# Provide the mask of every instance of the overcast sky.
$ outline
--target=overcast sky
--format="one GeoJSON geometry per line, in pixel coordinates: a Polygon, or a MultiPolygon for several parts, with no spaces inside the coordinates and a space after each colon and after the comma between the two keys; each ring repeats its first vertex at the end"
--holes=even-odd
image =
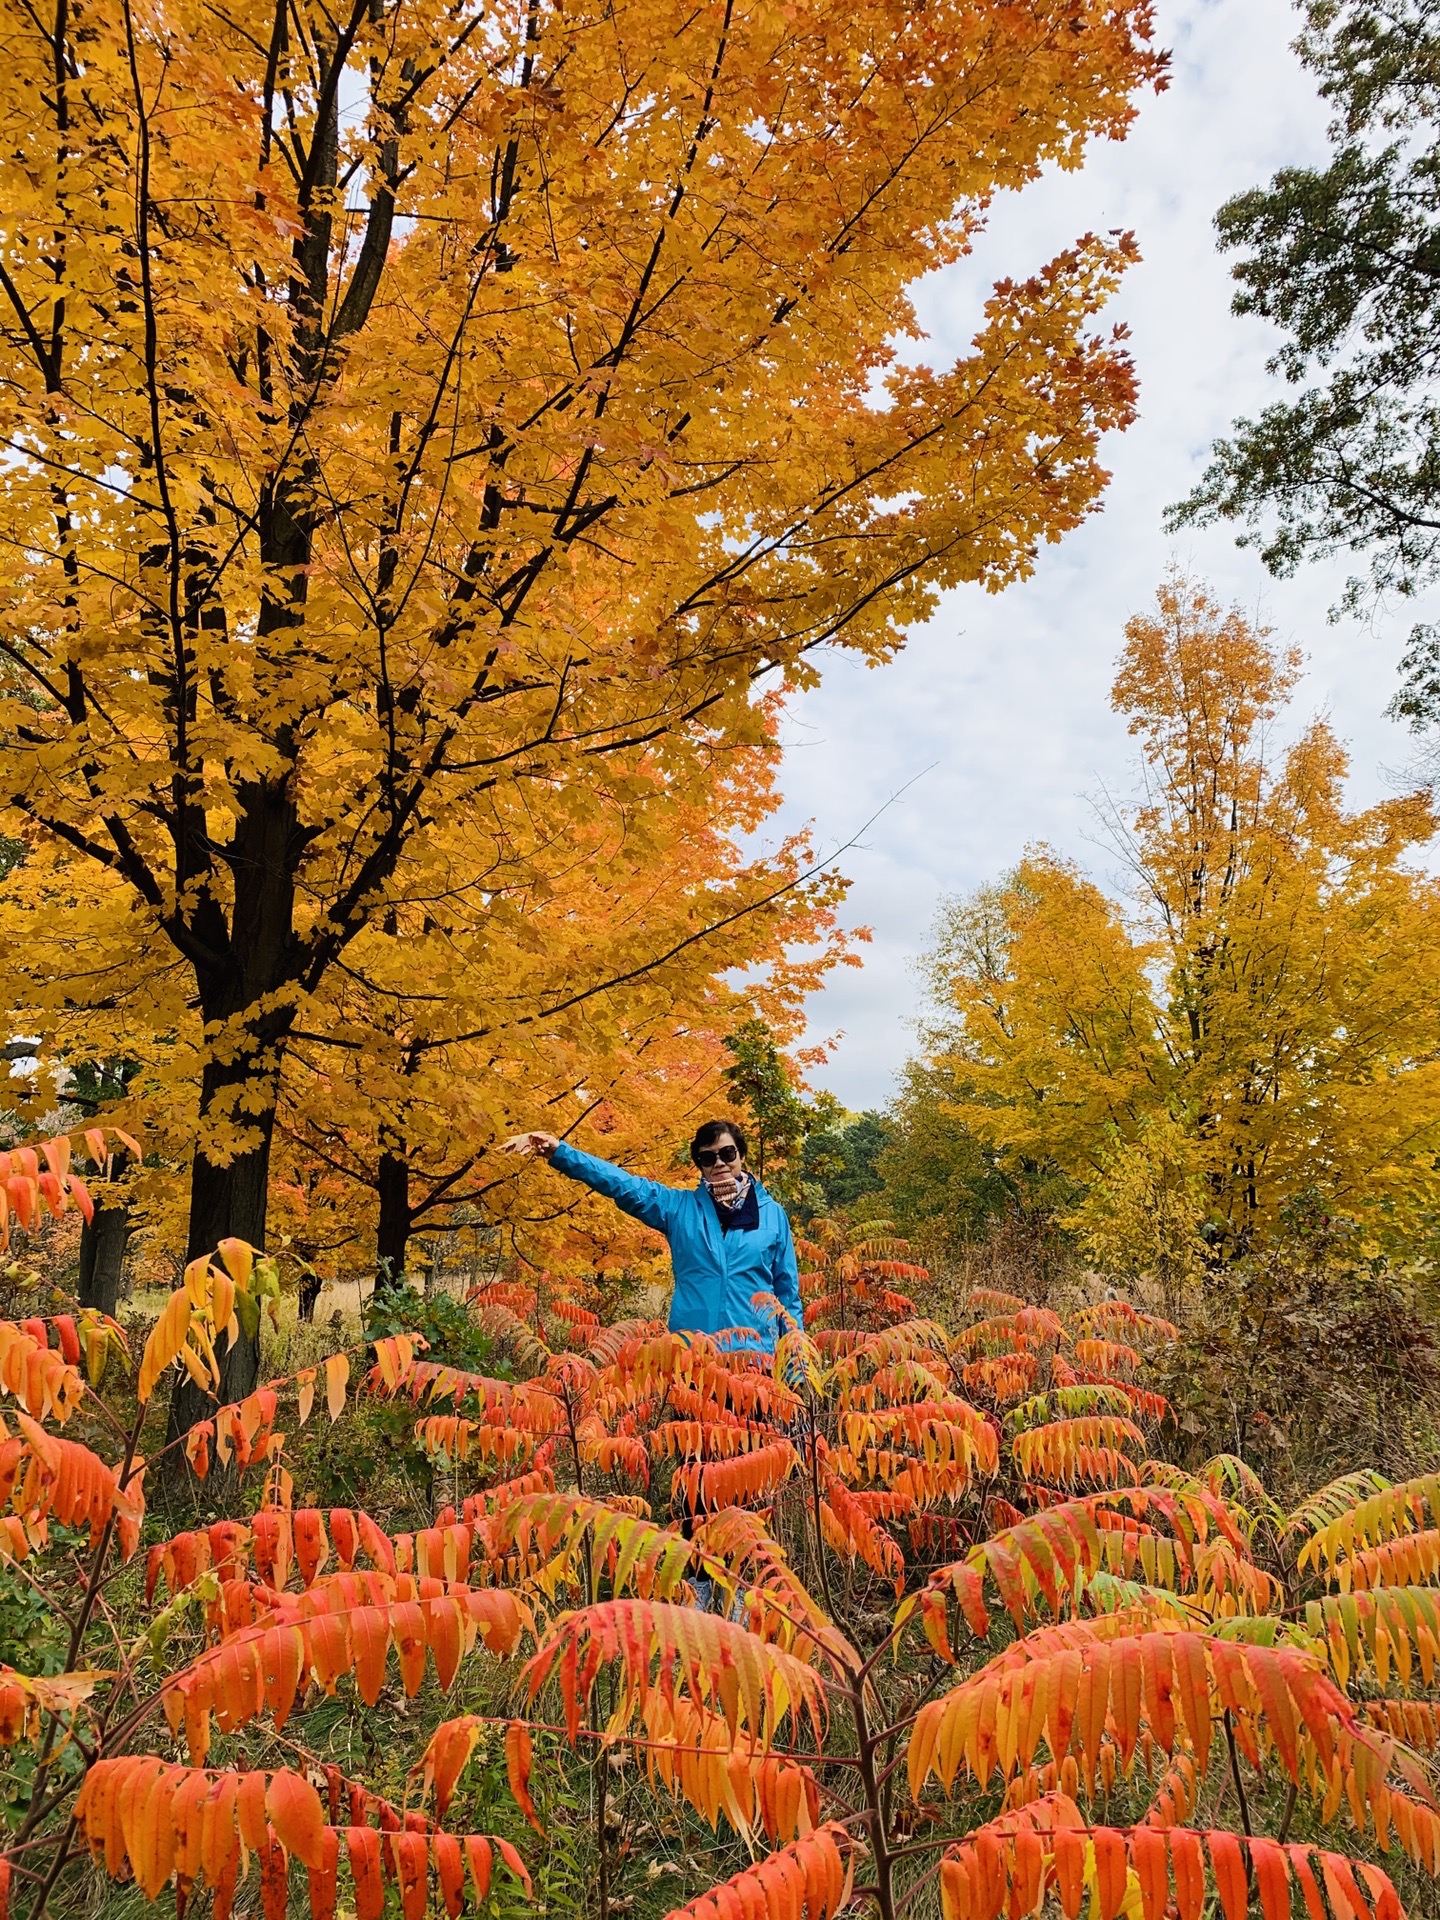
{"type": "Polygon", "coordinates": [[[912,970],[943,898],[995,878],[1038,840],[1083,859],[1102,882],[1113,879],[1087,796],[1130,791],[1135,765],[1130,741],[1107,696],[1125,618],[1146,606],[1172,558],[1308,652],[1310,670],[1297,695],[1297,718],[1325,711],[1352,748],[1352,797],[1359,804],[1390,790],[1415,749],[1410,735],[1385,717],[1413,607],[1371,626],[1326,622],[1348,570],[1340,563],[1275,582],[1226,529],[1168,537],[1160,526],[1164,507],[1189,491],[1217,434],[1276,390],[1264,367],[1276,341],[1269,327],[1230,313],[1231,279],[1212,242],[1214,209],[1233,192],[1268,179],[1278,166],[1321,158],[1326,113],[1290,48],[1298,18],[1285,0],[1160,0],[1160,40],[1174,55],[1170,90],[1145,102],[1128,141],[1097,148],[1081,174],[1049,178],[995,206],[990,231],[972,258],[922,286],[919,304],[938,364],[964,350],[987,286],[1001,275],[1026,275],[1087,229],[1133,228],[1144,256],[1106,316],[1129,322],[1141,385],[1140,420],[1104,448],[1113,476],[1102,513],[1041,557],[1034,579],[997,597],[969,588],[950,595],[893,664],[871,671],[834,658],[821,690],[796,703],[787,722],[784,825],[813,822],[822,847],[839,845],[920,768],[933,766],[840,862],[853,881],[847,919],[874,929],[863,971],[840,968],[812,1003],[811,1038],[840,1036],[828,1066],[812,1077],[854,1108],[884,1104],[912,1043],[919,991],[912,970]]]}

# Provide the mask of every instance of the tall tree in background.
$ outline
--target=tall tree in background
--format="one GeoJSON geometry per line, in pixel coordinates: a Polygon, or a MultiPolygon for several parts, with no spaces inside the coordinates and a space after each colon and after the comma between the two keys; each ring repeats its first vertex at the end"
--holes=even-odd
{"type": "Polygon", "coordinates": [[[815,1104],[801,1153],[798,1175],[808,1213],[827,1213],[841,1208],[860,1219],[877,1209],[866,1205],[881,1189],[880,1161],[892,1133],[885,1115],[871,1108],[855,1114],[842,1108],[833,1096],[822,1094],[815,1104]]]}
{"type": "Polygon", "coordinates": [[[961,1091],[952,1110],[1013,1163],[1047,1161],[1083,1187],[1074,1220],[1110,1263],[1178,1273],[1197,1260],[1231,1261],[1274,1242],[1287,1210],[1303,1196],[1380,1234],[1403,1234],[1436,1199],[1435,1155],[1440,1146],[1440,887],[1411,861],[1436,828],[1428,798],[1416,794],[1352,814],[1343,805],[1346,756],[1326,724],[1313,721],[1284,756],[1271,756],[1266,733],[1292,688],[1298,661],[1187,582],[1171,579],[1154,614],[1130,621],[1113,697],[1143,749],[1144,798],[1113,820],[1136,885],[1134,920],[1076,868],[1044,849],[1031,854],[1005,883],[954,909],[947,950],[954,1038],[945,1064],[961,1091]]]}
{"type": "Polygon", "coordinates": [[[771,1181],[798,1155],[807,1131],[810,1114],[798,1089],[793,1068],[766,1022],[758,1017],[743,1021],[723,1042],[730,1059],[722,1072],[740,1117],[747,1122],[747,1158],[762,1181],[771,1181]]]}
{"type": "Polygon", "coordinates": [[[987,1238],[1002,1215],[1039,1209],[1048,1215],[1069,1195],[1052,1173],[1035,1181],[1035,1170],[1013,1155],[1007,1156],[958,1114],[970,1095],[971,1085],[955,1053],[953,1036],[938,1028],[926,1034],[928,1052],[906,1062],[898,1078],[896,1097],[886,1115],[886,1136],[877,1167],[881,1192],[875,1208],[934,1257],[953,1260],[966,1245],[987,1238]]]}
{"type": "MultiPolygon", "coordinates": [[[[1351,581],[1346,602],[1354,609],[1381,595],[1411,596],[1440,581],[1440,202],[1440,5],[1430,0],[1309,0],[1297,49],[1333,110],[1327,165],[1284,168],[1267,185],[1241,193],[1221,207],[1216,221],[1221,247],[1237,254],[1235,310],[1274,322],[1287,337],[1269,366],[1298,392],[1235,424],[1192,496],[1171,514],[1174,525],[1239,520],[1271,571],[1284,576],[1309,559],[1347,552],[1368,560],[1367,576],[1351,581]]],[[[1423,626],[1413,632],[1398,708],[1419,722],[1440,719],[1440,636],[1423,626]]]]}
{"type": "Polygon", "coordinates": [[[248,0],[227,10],[64,0],[49,14],[9,9],[0,95],[7,215],[0,243],[0,529],[9,559],[0,600],[0,649],[7,663],[0,784],[16,832],[77,858],[76,896],[109,889],[117,945],[95,961],[133,992],[136,953],[194,1013],[201,1055],[188,1243],[197,1254],[228,1233],[261,1242],[284,1051],[364,929],[485,884],[491,867],[593,815],[702,791],[717,750],[761,737],[757,676],[805,682],[831,642],[881,660],[947,584],[1004,585],[1099,502],[1098,438],[1133,416],[1133,379],[1123,347],[1088,330],[1134,248],[1088,236],[1024,282],[998,285],[970,353],[940,371],[900,364],[914,277],[964,253],[994,194],[1127,129],[1136,89],[1161,79],[1147,0],[1057,0],[760,9],[460,0],[248,0]]]}

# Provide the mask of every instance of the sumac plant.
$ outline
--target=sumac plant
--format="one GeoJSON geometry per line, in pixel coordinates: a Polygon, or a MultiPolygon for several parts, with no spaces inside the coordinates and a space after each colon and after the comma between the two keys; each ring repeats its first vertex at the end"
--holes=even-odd
{"type": "Polygon", "coordinates": [[[1284,1515],[1245,1463],[1225,1456],[1190,1475],[1156,1457],[1169,1409],[1145,1383],[1147,1358],[1174,1330],[1119,1301],[1059,1313],[984,1293],[954,1331],[914,1313],[883,1327],[823,1324],[787,1332],[772,1362],[638,1320],[607,1327],[561,1317],[557,1352],[496,1293],[477,1305],[514,1378],[459,1371],[401,1333],[271,1382],[183,1441],[203,1499],[232,1513],[159,1535],[143,1508],[142,1443],[179,1377],[217,1393],[225,1344],[257,1320],[269,1269],[232,1241],[188,1269],[135,1361],[121,1415],[83,1374],[59,1322],[0,1328],[6,1577],[38,1585],[66,1627],[63,1655],[46,1674],[0,1673],[0,1737],[27,1792],[15,1796],[0,1878],[16,1911],[73,1913],[99,1874],[179,1912],[402,1916],[523,1907],[562,1819],[598,1862],[576,1904],[705,1920],[825,1920],[844,1912],[991,1920],[1054,1908],[1071,1920],[1240,1918],[1394,1920],[1401,1904],[1383,1857],[1407,1885],[1440,1866],[1440,1827],[1428,1761],[1440,1719],[1428,1700],[1440,1639],[1440,1482],[1351,1474],[1284,1515]],[[367,1401],[409,1414],[436,1499],[415,1523],[295,1503],[299,1424],[372,1420],[367,1401]],[[326,1735],[342,1711],[372,1726],[343,1767],[326,1735]],[[717,1837],[678,1867],[666,1836],[702,1827],[717,1837]]]}

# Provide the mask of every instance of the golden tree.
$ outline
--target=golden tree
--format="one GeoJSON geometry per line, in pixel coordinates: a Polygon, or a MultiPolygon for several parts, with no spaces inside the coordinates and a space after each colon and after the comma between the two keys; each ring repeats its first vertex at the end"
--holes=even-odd
{"type": "Polygon", "coordinates": [[[365,2],[344,15],[257,7],[190,20],[158,7],[63,9],[48,25],[17,12],[7,40],[6,471],[7,788],[22,816],[123,882],[134,909],[185,961],[207,1030],[193,1222],[197,1244],[263,1213],[265,1146],[278,1053],[300,1007],[382,903],[420,891],[460,819],[499,849],[532,801],[553,822],[688,779],[715,739],[755,738],[752,676],[771,667],[794,673],[828,639],[882,655],[942,580],[1004,581],[1095,500],[1097,431],[1129,417],[1128,363],[1082,330],[1128,251],[1090,241],[1026,285],[999,289],[974,353],[947,373],[891,370],[885,407],[868,404],[916,273],[959,251],[989,193],[1127,123],[1132,88],[1155,73],[1145,8],[1074,10],[951,9],[925,18],[821,8],[795,21],[706,8],[678,28],[670,8],[465,10],[365,2]]]}
{"type": "Polygon", "coordinates": [[[1115,815],[1138,887],[1133,920],[1079,871],[1043,849],[1029,856],[1007,883],[953,916],[946,952],[969,1122],[1012,1154],[1053,1161],[1089,1188],[1077,1218],[1107,1257],[1180,1274],[1205,1254],[1229,1260],[1273,1240],[1284,1208],[1308,1192],[1338,1214],[1398,1227],[1433,1196],[1440,1103],[1440,891],[1410,858],[1435,831],[1429,800],[1418,793],[1353,813],[1344,808],[1345,754],[1326,723],[1312,722],[1283,756],[1267,750],[1267,731],[1292,687],[1298,663],[1235,612],[1225,613],[1200,589],[1174,578],[1161,589],[1157,614],[1131,620],[1113,696],[1143,747],[1146,792],[1139,807],[1115,815]]]}
{"type": "MultiPolygon", "coordinates": [[[[261,1243],[282,1055],[358,936],[390,913],[486,886],[486,873],[595,816],[703,792],[716,751],[763,736],[757,677],[805,682],[831,642],[881,660],[947,584],[1005,585],[1099,501],[1098,438],[1133,415],[1133,378],[1124,345],[1089,328],[1134,248],[1086,237],[1023,283],[997,285],[971,350],[946,369],[902,365],[895,342],[915,328],[908,283],[963,253],[994,194],[1127,128],[1136,89],[1161,77],[1146,0],[854,7],[815,0],[796,10],[579,4],[249,0],[221,11],[150,0],[62,0],[48,15],[12,8],[4,41],[0,531],[9,559],[0,612],[7,680],[1,786],[14,830],[68,850],[116,900],[110,988],[167,953],[200,1029],[199,1103],[188,1216],[192,1255],[236,1235],[261,1243]]],[[[237,1391],[254,1360],[231,1348],[237,1391]]]]}

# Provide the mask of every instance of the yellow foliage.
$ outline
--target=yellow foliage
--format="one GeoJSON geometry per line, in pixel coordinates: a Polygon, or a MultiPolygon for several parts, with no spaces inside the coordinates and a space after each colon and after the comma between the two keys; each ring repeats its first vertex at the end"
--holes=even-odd
{"type": "Polygon", "coordinates": [[[1433,1197],[1440,1111],[1440,889],[1411,859],[1436,829],[1428,799],[1419,793],[1352,814],[1343,806],[1346,755],[1326,724],[1314,721],[1276,765],[1265,736],[1291,687],[1297,666],[1237,613],[1224,614],[1200,589],[1174,578],[1161,589],[1157,614],[1131,620],[1113,696],[1145,753],[1145,803],[1116,818],[1137,885],[1129,914],[1071,865],[1043,848],[954,917],[941,958],[957,1023],[952,1067],[969,1091],[955,1110],[1009,1155],[1059,1166],[1084,1192],[1073,1221],[1107,1265],[1179,1279],[1216,1253],[1225,1258],[1274,1242],[1286,1204],[1313,1189],[1328,1210],[1394,1231],[1433,1197]]]}
{"type": "MultiPolygon", "coordinates": [[[[603,1026],[606,982],[666,955],[648,940],[638,897],[612,922],[606,864],[618,848],[666,894],[677,800],[701,807],[770,726],[755,684],[806,685],[832,642],[878,662],[954,583],[1001,588],[1092,509],[1105,482],[1098,440],[1133,417],[1134,383],[1124,344],[1091,324],[1135,252],[1130,237],[1084,237],[1028,278],[995,286],[972,346],[951,366],[906,365],[899,344],[917,329],[909,284],[965,252],[995,196],[1127,129],[1137,89],[1161,77],[1147,0],[788,7],[563,6],[383,0],[337,15],[317,0],[215,9],[140,0],[13,20],[0,90],[0,301],[0,530],[7,552],[0,746],[8,827],[30,847],[5,896],[68,964],[29,963],[37,1001],[106,1008],[145,1069],[164,1079],[164,1126],[194,1137],[190,1253],[235,1234],[263,1244],[265,1177],[289,1048],[370,1039],[399,1015],[382,1079],[399,1078],[437,966],[504,989],[487,1029],[465,1068],[524,1087],[529,1063],[509,1043],[521,1021],[557,1015],[556,974],[603,1026]],[[578,924],[556,902],[597,859],[602,881],[578,924]],[[401,942],[402,997],[376,943],[401,942]]],[[[682,935],[748,902],[723,884],[685,899],[682,935]]],[[[433,1138],[454,1119],[421,1087],[395,1118],[433,1138]]],[[[567,1098],[582,1110],[596,1048],[587,1040],[567,1098]]],[[[633,1050],[651,1034],[645,1007],[616,1020],[633,1050]]]]}

